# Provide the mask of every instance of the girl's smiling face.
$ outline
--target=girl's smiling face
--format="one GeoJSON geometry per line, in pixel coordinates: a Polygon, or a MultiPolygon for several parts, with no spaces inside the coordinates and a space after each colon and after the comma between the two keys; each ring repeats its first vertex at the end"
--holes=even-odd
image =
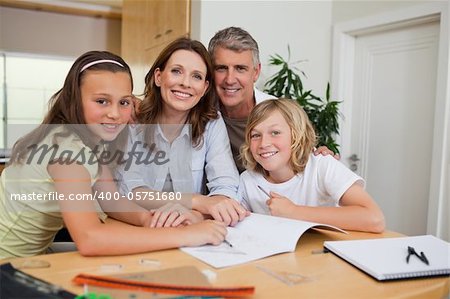
{"type": "Polygon", "coordinates": [[[107,141],[113,141],[129,121],[131,117],[132,107],[132,88],[129,74],[125,72],[93,71],[86,70],[80,86],[83,110],[85,121],[92,133],[98,138],[107,141]]]}
{"type": "Polygon", "coordinates": [[[207,69],[206,65],[199,54],[193,51],[183,50],[177,50],[172,54],[163,70],[156,69],[155,74],[155,83],[161,90],[161,95],[164,103],[163,107],[165,113],[186,116],[189,112],[200,100],[204,95],[209,85],[209,81],[206,81],[207,69]]]}
{"type": "Polygon", "coordinates": [[[294,176],[294,172],[291,166],[291,147],[292,143],[291,128],[279,111],[272,111],[269,116],[254,127],[250,133],[250,150],[255,161],[263,167],[268,173],[267,179],[274,183],[279,183],[287,181],[294,176]]]}

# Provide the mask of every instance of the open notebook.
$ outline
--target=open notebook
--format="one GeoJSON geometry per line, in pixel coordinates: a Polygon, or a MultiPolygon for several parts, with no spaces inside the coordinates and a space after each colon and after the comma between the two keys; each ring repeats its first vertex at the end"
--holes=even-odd
{"type": "Polygon", "coordinates": [[[324,241],[324,247],[353,265],[372,276],[378,280],[387,280],[444,275],[450,275],[450,244],[442,240],[431,235],[424,235],[420,236],[393,238],[386,238],[363,240],[335,241],[324,241]],[[413,254],[409,254],[408,247],[413,248],[417,255],[413,254]],[[422,260],[419,256],[422,251],[427,259],[422,260]],[[408,254],[410,256],[407,263],[408,254]]]}
{"type": "Polygon", "coordinates": [[[234,227],[227,227],[228,233],[225,242],[218,246],[208,245],[197,247],[185,247],[180,249],[189,254],[216,268],[231,266],[240,264],[259,259],[279,253],[294,251],[299,238],[309,229],[317,227],[318,228],[333,230],[345,233],[346,232],[336,227],[330,225],[289,219],[253,213],[240,222],[234,227]]]}

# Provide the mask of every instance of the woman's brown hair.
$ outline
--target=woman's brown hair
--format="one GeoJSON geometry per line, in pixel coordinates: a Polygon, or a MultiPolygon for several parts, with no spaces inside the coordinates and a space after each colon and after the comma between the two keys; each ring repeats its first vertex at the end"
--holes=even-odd
{"type": "MultiPolygon", "coordinates": [[[[157,124],[161,115],[163,106],[161,91],[155,82],[155,72],[158,68],[161,72],[164,70],[168,61],[174,52],[181,50],[185,50],[197,53],[205,63],[207,71],[205,81],[210,83],[204,95],[197,104],[189,111],[186,122],[192,126],[192,143],[195,148],[203,143],[203,134],[209,121],[218,118],[216,107],[216,100],[214,91],[213,72],[213,68],[211,59],[209,53],[201,42],[187,38],[179,38],[168,45],[159,55],[151,68],[145,78],[145,84],[144,99],[137,115],[138,122],[142,124],[157,124]]],[[[146,132],[146,138],[152,138],[152,135],[146,132]]]]}

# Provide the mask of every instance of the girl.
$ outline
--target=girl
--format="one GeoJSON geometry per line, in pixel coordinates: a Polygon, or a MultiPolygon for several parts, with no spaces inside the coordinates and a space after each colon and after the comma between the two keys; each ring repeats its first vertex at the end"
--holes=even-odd
{"type": "MultiPolygon", "coordinates": [[[[238,173],[232,157],[227,132],[222,118],[216,108],[214,93],[213,72],[211,59],[206,49],[200,42],[186,38],[179,38],[167,46],[160,54],[145,78],[145,97],[137,114],[138,123],[145,125],[132,130],[132,145],[138,152],[147,151],[155,144],[158,149],[164,151],[167,155],[166,163],[134,164],[131,169],[120,173],[124,187],[121,191],[125,193],[132,191],[138,192],[150,189],[160,191],[192,193],[192,207],[203,214],[211,215],[215,219],[233,225],[246,216],[247,212],[235,199],[239,182],[238,173]],[[208,196],[202,195],[206,192],[202,188],[205,179],[209,192],[208,196]]],[[[157,220],[160,226],[167,218],[162,214],[157,220]]],[[[156,202],[148,202],[147,208],[153,208],[156,202]]]]}
{"type": "MultiPolygon", "coordinates": [[[[63,88],[52,97],[50,110],[39,127],[18,141],[14,147],[10,164],[2,173],[0,188],[0,258],[12,256],[30,256],[44,253],[51,244],[56,233],[65,224],[80,253],[84,255],[111,255],[128,254],[184,246],[201,245],[206,243],[219,244],[224,238],[226,231],[222,223],[210,221],[188,226],[168,228],[148,228],[153,215],[130,200],[116,198],[117,190],[109,168],[101,157],[111,157],[112,150],[120,148],[120,142],[128,136],[121,136],[124,127],[130,119],[132,98],[132,80],[129,66],[119,57],[107,52],[92,51],[84,54],[75,61],[66,78],[63,88]],[[108,211],[108,215],[120,221],[107,218],[103,211],[108,211]]],[[[171,214],[171,224],[177,225],[190,220],[186,215],[171,214]]]]}
{"type": "Polygon", "coordinates": [[[381,233],[385,226],[383,213],[370,196],[363,188],[364,181],[338,161],[330,156],[316,156],[311,153],[316,141],[316,137],[312,126],[305,112],[295,101],[287,99],[266,100],[258,105],[253,109],[247,124],[245,143],[241,149],[241,154],[247,170],[241,176],[240,181],[239,192],[243,205],[254,212],[289,218],[334,225],[345,229],[381,233]]]}

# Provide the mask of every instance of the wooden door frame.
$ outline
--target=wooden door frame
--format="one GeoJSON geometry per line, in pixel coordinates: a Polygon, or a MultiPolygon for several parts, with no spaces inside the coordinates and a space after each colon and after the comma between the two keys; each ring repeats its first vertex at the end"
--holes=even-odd
{"type": "Polygon", "coordinates": [[[435,20],[440,22],[439,47],[437,61],[436,91],[432,153],[432,161],[430,179],[430,187],[428,211],[427,233],[446,239],[450,238],[450,232],[444,230],[444,226],[447,222],[446,218],[450,217],[450,203],[445,202],[450,195],[445,183],[449,181],[450,169],[450,146],[449,142],[450,130],[450,87],[448,83],[450,79],[449,74],[450,57],[449,40],[449,12],[450,8],[448,2],[434,2],[383,13],[346,22],[338,23],[333,26],[332,70],[331,77],[332,94],[334,98],[344,100],[341,107],[343,117],[340,121],[341,133],[337,140],[341,145],[341,151],[343,162],[350,156],[351,132],[351,118],[353,95],[354,67],[354,60],[356,36],[373,32],[380,32],[391,29],[404,27],[429,22],[435,20]]]}

